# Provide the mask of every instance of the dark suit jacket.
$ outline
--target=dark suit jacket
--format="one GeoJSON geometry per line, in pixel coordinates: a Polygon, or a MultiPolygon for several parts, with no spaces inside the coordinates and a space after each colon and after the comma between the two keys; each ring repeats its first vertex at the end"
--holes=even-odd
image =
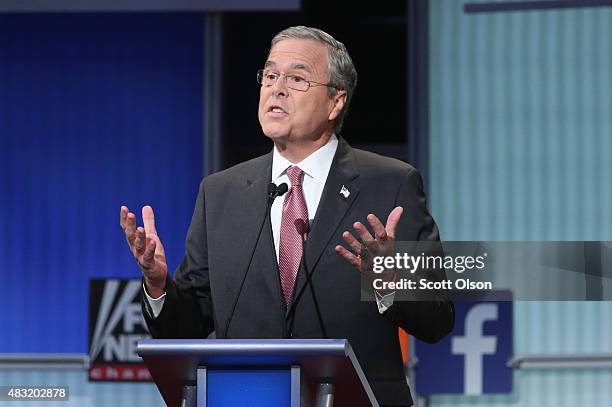
{"type": "MultiPolygon", "coordinates": [[[[420,175],[414,168],[403,162],[350,147],[341,137],[306,244],[305,265],[312,274],[312,290],[308,289],[296,309],[292,328],[293,338],[322,338],[322,329],[314,306],[317,300],[322,321],[330,338],[348,338],[352,345],[379,402],[386,405],[411,405],[411,397],[405,378],[398,339],[398,326],[423,341],[436,342],[451,331],[454,323],[454,307],[442,293],[431,301],[397,301],[382,316],[373,302],[361,301],[361,275],[333,250],[336,245],[343,242],[341,234],[357,220],[364,222],[367,214],[374,213],[384,222],[392,209],[400,204],[404,210],[396,235],[397,240],[439,240],[438,230],[427,209],[420,175]],[[339,193],[343,185],[351,192],[346,198],[339,193]]],[[[143,300],[144,314],[151,333],[156,338],[205,338],[216,328],[217,338],[221,337],[244,274],[249,267],[249,272],[228,332],[230,338],[285,338],[288,330],[269,216],[257,245],[252,262],[248,265],[249,255],[256,241],[258,228],[266,211],[267,187],[271,178],[272,152],[207,177],[202,181],[193,216],[186,240],[185,256],[173,279],[168,279],[165,303],[159,316],[152,320],[148,303],[143,300]]],[[[305,282],[305,273],[301,269],[296,286],[296,293],[305,282]]]]}

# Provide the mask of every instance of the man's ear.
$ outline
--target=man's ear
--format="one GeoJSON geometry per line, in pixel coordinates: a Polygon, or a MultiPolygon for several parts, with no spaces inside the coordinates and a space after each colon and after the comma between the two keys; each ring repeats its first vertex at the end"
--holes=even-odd
{"type": "Polygon", "coordinates": [[[332,121],[336,119],[340,115],[344,108],[347,98],[347,92],[343,90],[339,90],[332,98],[332,109],[328,117],[328,120],[332,121]]]}

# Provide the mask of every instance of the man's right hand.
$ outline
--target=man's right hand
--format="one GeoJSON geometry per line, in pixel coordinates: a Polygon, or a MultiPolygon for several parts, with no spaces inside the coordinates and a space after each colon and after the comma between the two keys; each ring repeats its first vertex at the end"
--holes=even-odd
{"type": "Polygon", "coordinates": [[[120,213],[120,224],[125,234],[129,247],[143,274],[147,293],[153,298],[158,298],[163,295],[166,289],[167,265],[163,246],[156,232],[154,215],[153,210],[150,206],[143,206],[142,213],[144,227],[136,227],[136,218],[135,214],[130,212],[127,206],[121,206],[120,213]]]}

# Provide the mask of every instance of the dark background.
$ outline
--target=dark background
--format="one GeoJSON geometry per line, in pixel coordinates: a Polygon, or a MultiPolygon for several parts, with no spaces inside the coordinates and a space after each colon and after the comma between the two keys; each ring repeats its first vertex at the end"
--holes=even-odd
{"type": "Polygon", "coordinates": [[[304,0],[302,12],[248,13],[229,13],[223,16],[224,31],[223,35],[224,69],[223,73],[222,168],[227,167],[270,151],[272,144],[262,133],[258,122],[257,111],[259,96],[259,86],[256,81],[256,71],[263,67],[273,36],[284,28],[295,25],[305,25],[319,28],[327,32],[346,45],[358,72],[358,84],[341,133],[353,146],[367,146],[372,150],[391,155],[405,155],[407,140],[406,104],[407,100],[407,8],[405,2],[381,2],[374,8],[370,2],[304,0]]]}

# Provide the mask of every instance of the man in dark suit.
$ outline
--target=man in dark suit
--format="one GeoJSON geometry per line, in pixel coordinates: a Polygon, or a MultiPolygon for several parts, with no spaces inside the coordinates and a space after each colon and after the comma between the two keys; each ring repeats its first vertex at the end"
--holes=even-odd
{"type": "Polygon", "coordinates": [[[418,241],[439,241],[438,230],[427,209],[420,175],[414,168],[402,162],[353,148],[338,134],[357,80],[357,74],[344,45],[322,31],[306,27],[292,27],[276,35],[264,68],[257,74],[260,85],[259,119],[263,131],[275,144],[272,152],[207,177],[202,181],[186,241],[185,255],[173,279],[169,278],[162,244],[155,229],[153,210],[147,206],[142,209],[144,227],[136,227],[136,217],[125,206],[121,208],[121,224],[130,247],[143,273],[143,311],[152,336],[158,338],[206,338],[214,331],[217,338],[343,338],[349,339],[379,402],[384,405],[411,405],[411,398],[405,379],[397,333],[398,326],[424,341],[435,342],[452,330],[455,309],[443,294],[428,297],[428,301],[400,301],[395,292],[370,292],[375,301],[361,301],[363,273],[359,273],[368,242],[386,244],[396,240],[418,241]],[[285,197],[274,200],[268,211],[270,182],[291,186],[285,197]]]}

